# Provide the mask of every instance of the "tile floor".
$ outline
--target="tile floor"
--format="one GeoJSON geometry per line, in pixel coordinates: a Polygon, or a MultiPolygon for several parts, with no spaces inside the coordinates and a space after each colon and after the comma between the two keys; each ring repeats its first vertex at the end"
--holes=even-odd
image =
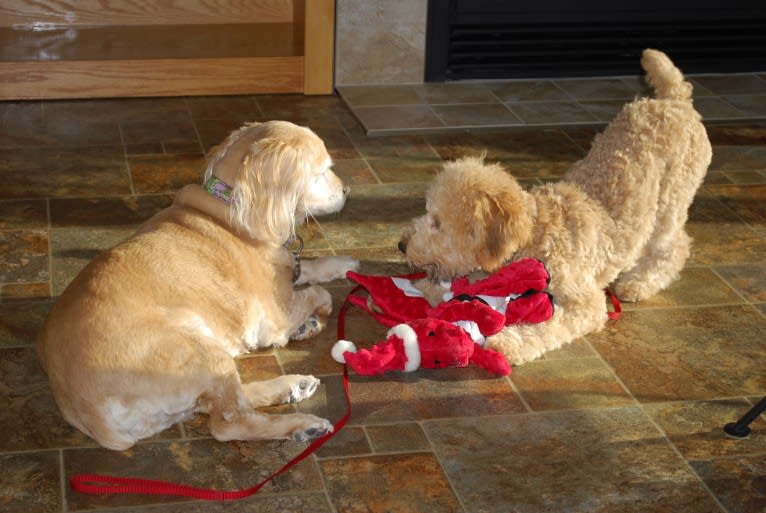
{"type": "MultiPolygon", "coordinates": [[[[213,512],[503,512],[603,512],[746,513],[766,511],[766,420],[756,419],[750,439],[735,442],[722,436],[721,426],[742,416],[766,391],[766,122],[746,118],[708,123],[715,159],[691,210],[688,228],[696,243],[681,280],[648,302],[627,306],[623,317],[603,330],[513,371],[509,378],[495,378],[474,367],[351,379],[352,416],[348,425],[322,449],[248,499],[227,506],[154,496],[92,496],[71,491],[67,480],[77,473],[105,473],[161,479],[230,490],[255,484],[305,447],[294,442],[218,443],[210,439],[203,418],[192,419],[124,452],[105,451],[66,424],[57,411],[32,346],[34,334],[54,299],[89,258],[128,235],[140,222],[168,204],[179,185],[200,179],[204,151],[246,120],[282,118],[310,126],[324,138],[336,162],[335,169],[353,188],[345,211],[301,229],[310,254],[351,254],[363,260],[363,272],[392,274],[408,270],[395,246],[407,220],[423,211],[425,187],[444,159],[487,149],[489,159],[502,161],[528,186],[555,179],[586,151],[598,125],[557,125],[371,137],[338,97],[258,96],[0,103],[0,427],[0,510],[7,512],[109,511],[126,513],[213,512]]],[[[317,374],[324,382],[316,396],[297,407],[337,420],[344,411],[341,369],[328,354],[336,332],[331,328],[313,339],[240,359],[244,380],[295,372],[317,374]]],[[[354,309],[347,318],[347,337],[362,343],[381,340],[385,330],[354,309]]],[[[763,109],[764,89],[731,92],[745,104],[763,109]]],[[[340,281],[330,287],[339,305],[351,285],[340,281]]]]}
{"type": "MultiPolygon", "coordinates": [[[[345,86],[337,88],[341,97],[370,135],[389,135],[411,133],[438,133],[467,130],[558,125],[598,125],[609,121],[625,101],[649,93],[643,78],[630,76],[590,79],[539,79],[504,81],[467,81],[413,85],[373,86],[345,86]]],[[[761,119],[766,117],[766,72],[723,75],[691,75],[697,108],[709,121],[761,119]]]]}

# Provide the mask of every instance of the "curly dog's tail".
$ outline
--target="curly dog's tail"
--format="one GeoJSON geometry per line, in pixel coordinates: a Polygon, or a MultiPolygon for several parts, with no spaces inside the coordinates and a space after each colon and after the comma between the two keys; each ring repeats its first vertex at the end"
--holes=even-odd
{"type": "Polygon", "coordinates": [[[663,52],[652,49],[646,49],[643,53],[641,61],[641,65],[646,72],[646,77],[650,85],[654,88],[657,99],[666,99],[687,100],[691,98],[692,94],[692,85],[684,79],[683,74],[663,52]]]}

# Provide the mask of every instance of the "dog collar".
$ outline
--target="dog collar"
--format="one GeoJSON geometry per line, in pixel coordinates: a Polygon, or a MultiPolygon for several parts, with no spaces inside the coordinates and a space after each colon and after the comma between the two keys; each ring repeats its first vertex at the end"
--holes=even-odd
{"type": "Polygon", "coordinates": [[[203,187],[206,191],[222,201],[227,205],[231,205],[233,188],[217,177],[213,175],[204,183],[203,187]]]}
{"type": "Polygon", "coordinates": [[[292,275],[293,282],[296,282],[300,276],[301,272],[301,255],[304,245],[303,239],[297,234],[295,236],[290,238],[284,245],[286,249],[290,250],[290,246],[297,241],[298,247],[294,250],[290,251],[292,252],[294,261],[293,276],[292,275]]]}

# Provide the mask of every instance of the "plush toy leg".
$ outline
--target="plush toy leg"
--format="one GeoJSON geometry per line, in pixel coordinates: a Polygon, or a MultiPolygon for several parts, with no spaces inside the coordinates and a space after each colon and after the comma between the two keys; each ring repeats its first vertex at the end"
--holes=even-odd
{"type": "Polygon", "coordinates": [[[374,316],[384,324],[389,326],[425,317],[430,305],[424,297],[407,295],[402,289],[398,287],[392,278],[388,276],[370,276],[357,273],[349,270],[346,275],[349,280],[363,286],[367,291],[372,299],[374,304],[381,312],[374,316]],[[384,318],[388,322],[383,322],[384,318]]]}
{"type": "Polygon", "coordinates": [[[496,296],[503,296],[523,294],[529,291],[541,291],[548,287],[550,279],[549,275],[543,263],[535,259],[527,258],[506,265],[485,279],[479,280],[471,284],[467,278],[459,278],[452,283],[451,290],[456,295],[467,294],[473,296],[483,295],[496,296]]]}
{"type": "Polygon", "coordinates": [[[511,367],[506,359],[501,353],[481,347],[477,345],[472,355],[469,360],[472,363],[493,373],[501,376],[505,376],[511,374],[511,367]]]}
{"type": "Polygon", "coordinates": [[[533,293],[524,295],[517,298],[508,303],[505,315],[505,324],[538,323],[551,319],[553,312],[553,305],[552,298],[548,293],[542,292],[535,292],[533,293]]]}

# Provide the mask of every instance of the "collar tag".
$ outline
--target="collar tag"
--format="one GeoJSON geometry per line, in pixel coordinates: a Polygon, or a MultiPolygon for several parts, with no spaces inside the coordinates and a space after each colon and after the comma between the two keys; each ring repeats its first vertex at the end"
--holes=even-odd
{"type": "Polygon", "coordinates": [[[217,177],[213,175],[204,183],[203,187],[206,191],[222,201],[227,205],[231,205],[233,188],[217,177]]]}

